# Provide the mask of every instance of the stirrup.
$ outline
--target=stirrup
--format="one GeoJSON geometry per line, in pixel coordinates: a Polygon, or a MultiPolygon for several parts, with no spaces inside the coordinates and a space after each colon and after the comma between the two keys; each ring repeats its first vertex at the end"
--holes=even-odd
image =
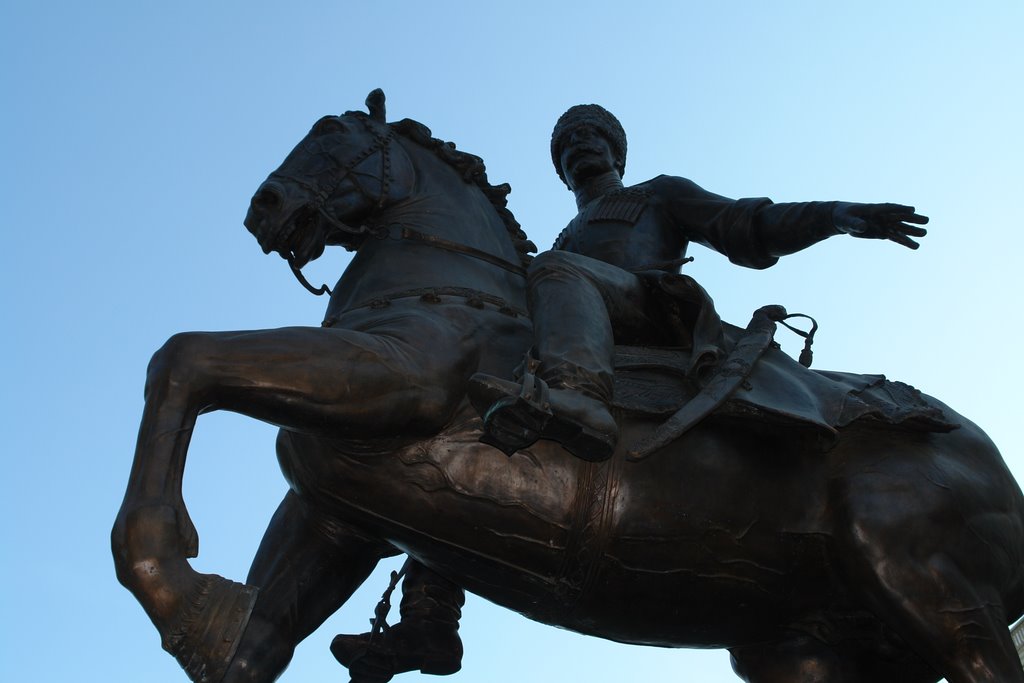
{"type": "Polygon", "coordinates": [[[474,406],[483,417],[484,429],[479,441],[497,448],[510,456],[517,451],[528,447],[541,438],[557,441],[573,455],[587,461],[604,461],[613,455],[617,438],[617,426],[601,400],[588,394],[580,388],[550,389],[547,383],[536,374],[540,361],[528,356],[520,368],[521,382],[517,383],[477,372],[471,380],[470,398],[474,406]],[[556,410],[552,403],[559,405],[559,400],[594,402],[593,406],[573,416],[566,405],[556,410]],[[601,416],[596,410],[602,410],[607,429],[601,429],[601,416]]]}
{"type": "Polygon", "coordinates": [[[519,369],[522,375],[517,383],[478,372],[471,380],[470,399],[483,419],[484,429],[479,441],[497,448],[509,456],[522,449],[529,447],[540,438],[552,417],[547,383],[536,374],[540,364],[539,360],[527,355],[519,369]]]}

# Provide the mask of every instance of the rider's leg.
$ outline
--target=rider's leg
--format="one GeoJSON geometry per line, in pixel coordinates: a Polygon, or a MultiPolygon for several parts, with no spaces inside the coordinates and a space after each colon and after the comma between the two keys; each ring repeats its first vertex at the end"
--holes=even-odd
{"type": "Polygon", "coordinates": [[[614,340],[618,337],[629,341],[648,335],[659,326],[649,315],[649,294],[640,277],[612,265],[570,252],[552,251],[541,254],[531,264],[528,275],[529,301],[534,327],[534,345],[540,361],[536,375],[547,384],[550,409],[546,410],[541,396],[532,396],[533,402],[514,399],[521,392],[510,382],[478,375],[471,386],[471,398],[484,415],[487,441],[510,453],[540,437],[556,439],[577,456],[597,461],[611,456],[617,437],[617,426],[608,409],[612,394],[614,340]]]}
{"type": "Polygon", "coordinates": [[[247,583],[258,588],[259,593],[243,636],[222,683],[263,683],[275,680],[291,659],[295,646],[311,633],[341,606],[367,577],[381,557],[395,554],[394,550],[379,541],[367,538],[335,519],[328,520],[312,510],[293,492],[288,492],[268,527],[249,573],[247,583]]]}
{"type": "Polygon", "coordinates": [[[463,650],[458,631],[464,597],[463,589],[411,559],[406,563],[406,574],[402,584],[401,621],[371,641],[370,632],[359,635],[340,635],[335,638],[331,648],[337,659],[348,668],[354,682],[367,681],[383,683],[397,674],[417,670],[427,674],[440,675],[452,674],[460,670],[463,650]]]}
{"type": "Polygon", "coordinates": [[[607,263],[574,253],[562,251],[549,251],[538,256],[531,264],[528,275],[529,304],[534,326],[534,343],[543,367],[542,376],[557,381],[562,366],[567,374],[579,371],[598,378],[598,382],[605,384],[610,382],[613,370],[612,362],[615,339],[625,342],[651,338],[661,326],[650,314],[651,301],[648,289],[637,275],[607,263]]]}

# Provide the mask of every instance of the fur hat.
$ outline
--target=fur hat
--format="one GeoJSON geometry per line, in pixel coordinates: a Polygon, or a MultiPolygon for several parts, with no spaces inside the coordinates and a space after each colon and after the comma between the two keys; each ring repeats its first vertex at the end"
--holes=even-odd
{"type": "Polygon", "coordinates": [[[624,174],[627,146],[625,132],[617,118],[601,106],[594,104],[574,105],[558,119],[553,131],[551,141],[551,155],[556,171],[561,179],[566,182],[560,160],[563,142],[570,133],[584,125],[594,126],[608,141],[617,160],[617,169],[620,175],[624,174]]]}

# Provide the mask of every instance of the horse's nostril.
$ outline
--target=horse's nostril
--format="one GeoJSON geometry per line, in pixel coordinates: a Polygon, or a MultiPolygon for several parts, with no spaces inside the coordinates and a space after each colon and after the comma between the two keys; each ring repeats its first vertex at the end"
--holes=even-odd
{"type": "Polygon", "coordinates": [[[257,192],[254,196],[252,201],[255,206],[263,210],[272,210],[277,208],[282,204],[283,198],[282,193],[272,185],[264,184],[257,192]]]}

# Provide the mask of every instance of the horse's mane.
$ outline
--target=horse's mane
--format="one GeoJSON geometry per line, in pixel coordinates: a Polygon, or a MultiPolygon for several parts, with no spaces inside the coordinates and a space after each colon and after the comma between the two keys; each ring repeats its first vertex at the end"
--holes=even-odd
{"type": "Polygon", "coordinates": [[[428,127],[411,119],[404,119],[388,125],[400,135],[430,150],[443,161],[455,169],[465,181],[476,184],[495,208],[512,239],[513,243],[523,265],[527,266],[534,257],[528,252],[535,252],[536,248],[512,213],[507,207],[507,197],[511,190],[510,184],[504,183],[496,186],[489,183],[484,162],[479,156],[457,150],[454,143],[446,142],[434,137],[428,127]]]}

